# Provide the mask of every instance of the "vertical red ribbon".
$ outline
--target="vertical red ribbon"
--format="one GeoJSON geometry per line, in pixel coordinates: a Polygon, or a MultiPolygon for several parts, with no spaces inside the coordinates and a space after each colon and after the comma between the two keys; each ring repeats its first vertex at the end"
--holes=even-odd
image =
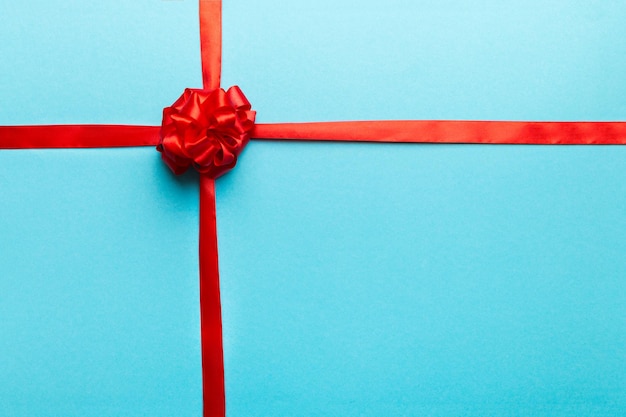
{"type": "MultiPolygon", "coordinates": [[[[203,397],[203,417],[225,417],[225,389],[221,311],[215,199],[215,180],[205,174],[200,174],[200,221],[199,244],[200,300],[203,397]]],[[[221,69],[222,27],[222,0],[199,0],[200,32],[203,88],[212,90],[220,87],[221,69]]]]}
{"type": "Polygon", "coordinates": [[[199,7],[200,31],[200,38],[202,69],[203,85],[204,89],[214,90],[220,87],[221,71],[222,37],[222,0],[199,0],[199,7]]]}
{"type": "Polygon", "coordinates": [[[220,295],[215,200],[215,180],[206,175],[200,175],[200,236],[199,241],[201,328],[204,417],[225,417],[225,397],[222,328],[220,295]]]}

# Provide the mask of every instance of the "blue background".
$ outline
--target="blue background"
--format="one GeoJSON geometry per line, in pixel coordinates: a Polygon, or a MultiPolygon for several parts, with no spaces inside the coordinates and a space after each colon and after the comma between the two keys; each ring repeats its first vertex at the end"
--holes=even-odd
{"type": "MultiPolygon", "coordinates": [[[[217,182],[228,416],[368,416],[391,415],[458,416],[597,416],[626,414],[626,261],[622,244],[626,229],[626,148],[251,142],[237,168],[217,182]]],[[[197,179],[194,174],[173,178],[152,148],[121,149],[0,151],[0,416],[200,416],[201,400],[197,274],[197,179]]],[[[623,2],[509,1],[361,1],[357,9],[349,0],[225,2],[223,85],[239,84],[258,111],[259,122],[362,119],[626,120],[626,6],[623,2]]],[[[161,109],[175,100],[185,87],[200,86],[196,1],[0,1],[0,124],[97,123],[160,124],[161,109]]]]}

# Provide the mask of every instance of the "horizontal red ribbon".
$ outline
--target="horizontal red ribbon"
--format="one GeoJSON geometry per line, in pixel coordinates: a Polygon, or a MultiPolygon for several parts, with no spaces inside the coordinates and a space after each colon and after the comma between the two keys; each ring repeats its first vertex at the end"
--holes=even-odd
{"type": "Polygon", "coordinates": [[[93,148],[116,147],[155,146],[159,143],[160,126],[96,125],[39,125],[35,126],[0,126],[0,149],[56,148],[93,148]]]}
{"type": "MultiPolygon", "coordinates": [[[[354,121],[344,122],[256,124],[250,138],[260,140],[267,139],[290,140],[331,141],[396,142],[405,143],[461,143],[494,144],[577,145],[613,145],[626,144],[626,122],[517,122],[495,121],[354,121]]],[[[0,149],[52,148],[87,148],[110,147],[155,146],[159,143],[159,126],[89,125],[46,125],[40,126],[16,126],[0,127],[0,149]]]]}
{"type": "Polygon", "coordinates": [[[445,121],[364,121],[342,122],[300,123],[257,124],[252,133],[252,139],[314,140],[327,141],[399,142],[404,143],[462,143],[485,144],[588,145],[626,144],[626,122],[522,122],[500,121],[445,121]]]}

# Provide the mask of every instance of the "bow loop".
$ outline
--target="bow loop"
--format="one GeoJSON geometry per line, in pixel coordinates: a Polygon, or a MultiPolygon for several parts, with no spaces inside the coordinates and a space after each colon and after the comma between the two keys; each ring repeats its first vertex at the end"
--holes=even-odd
{"type": "Polygon", "coordinates": [[[191,167],[214,178],[218,177],[234,167],[238,156],[249,141],[249,133],[254,126],[256,112],[252,111],[250,103],[238,87],[234,86],[227,91],[220,89],[212,90],[186,89],[179,99],[171,106],[164,109],[160,143],[157,148],[165,162],[175,174],[181,174],[191,167]]]}
{"type": "Polygon", "coordinates": [[[232,86],[226,94],[236,110],[240,111],[241,110],[251,110],[251,105],[241,90],[238,86],[232,86]]]}

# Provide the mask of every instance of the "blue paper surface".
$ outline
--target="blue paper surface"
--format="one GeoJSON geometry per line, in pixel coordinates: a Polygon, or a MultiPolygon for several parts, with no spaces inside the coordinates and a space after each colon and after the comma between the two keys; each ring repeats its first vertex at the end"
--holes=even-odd
{"type": "MultiPolygon", "coordinates": [[[[626,147],[570,147],[251,142],[236,169],[218,181],[217,198],[228,416],[368,416],[391,415],[468,416],[601,416],[626,414],[626,260],[623,255],[626,147]]],[[[0,151],[0,415],[20,416],[200,416],[201,394],[197,275],[197,176],[172,177],[152,148],[0,151]]],[[[620,2],[572,2],[410,1],[318,2],[270,0],[256,3],[229,1],[224,3],[224,86],[239,84],[258,111],[258,122],[374,119],[626,120],[626,55],[625,6],[620,2]]],[[[89,123],[160,124],[161,108],[173,102],[185,88],[201,85],[196,1],[24,2],[0,1],[0,124],[89,123]]]]}

